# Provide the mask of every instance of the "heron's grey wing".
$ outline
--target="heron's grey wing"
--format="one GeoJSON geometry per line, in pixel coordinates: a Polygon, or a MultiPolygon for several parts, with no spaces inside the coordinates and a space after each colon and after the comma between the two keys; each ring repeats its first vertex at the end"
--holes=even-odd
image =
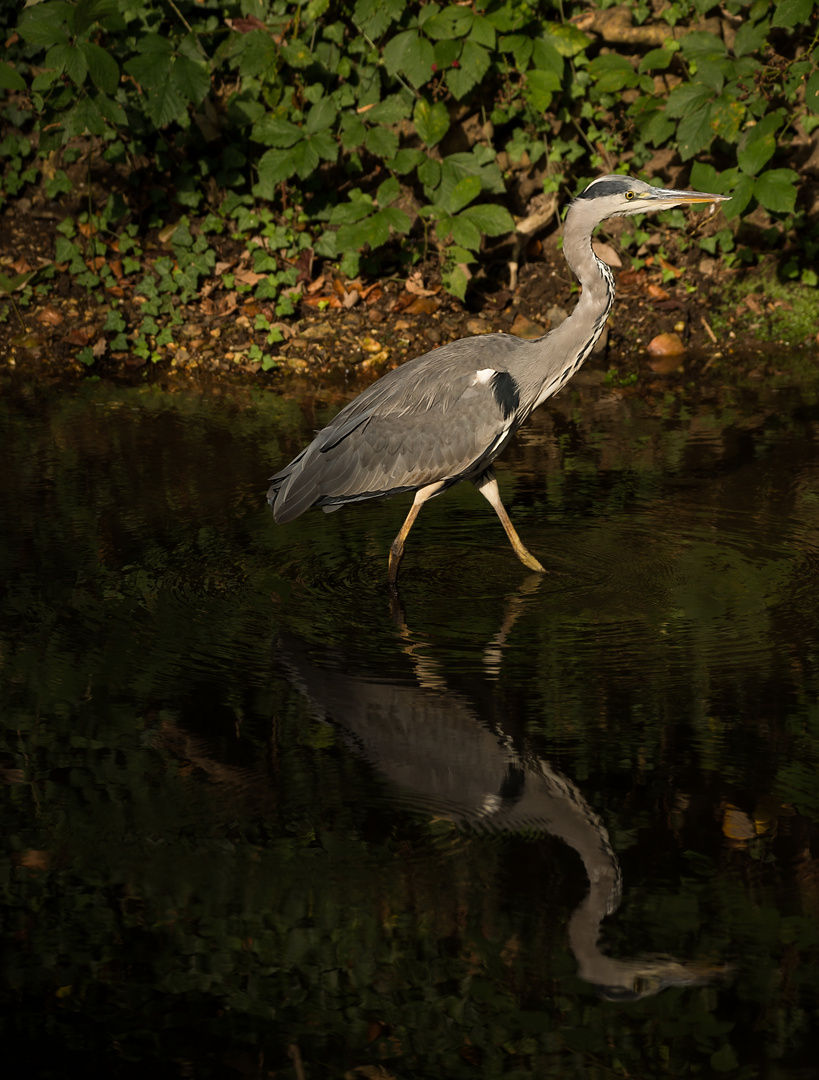
{"type": "Polygon", "coordinates": [[[476,369],[474,363],[448,362],[444,355],[442,362],[418,364],[395,371],[402,379],[382,380],[345,408],[287,468],[274,477],[269,495],[277,522],[290,521],[312,506],[330,506],[412,490],[441,481],[452,482],[475,471],[483,460],[490,461],[514,423],[515,386],[509,374],[489,368],[476,369]]]}

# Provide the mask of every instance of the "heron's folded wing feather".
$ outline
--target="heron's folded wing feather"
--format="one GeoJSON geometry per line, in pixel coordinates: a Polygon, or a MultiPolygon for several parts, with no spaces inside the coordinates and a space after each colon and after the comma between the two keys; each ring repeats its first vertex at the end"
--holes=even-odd
{"type": "MultiPolygon", "coordinates": [[[[368,408],[345,409],[283,473],[278,475],[270,493],[277,522],[290,521],[312,506],[359,500],[415,489],[431,483],[455,480],[471,470],[510,427],[489,384],[476,384],[474,371],[461,372],[446,381],[446,393],[425,394],[423,371],[415,382],[413,394],[395,394],[392,398],[371,396],[368,408]],[[425,396],[428,404],[424,411],[407,405],[425,396]]],[[[351,404],[358,407],[361,398],[351,404]]]]}

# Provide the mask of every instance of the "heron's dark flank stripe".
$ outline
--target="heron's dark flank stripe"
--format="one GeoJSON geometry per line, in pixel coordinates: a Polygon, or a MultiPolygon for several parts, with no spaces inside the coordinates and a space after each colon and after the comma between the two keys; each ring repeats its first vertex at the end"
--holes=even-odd
{"type": "Polygon", "coordinates": [[[520,401],[519,387],[511,375],[507,372],[499,371],[492,376],[491,384],[494,396],[505,420],[517,412],[520,401]]]}

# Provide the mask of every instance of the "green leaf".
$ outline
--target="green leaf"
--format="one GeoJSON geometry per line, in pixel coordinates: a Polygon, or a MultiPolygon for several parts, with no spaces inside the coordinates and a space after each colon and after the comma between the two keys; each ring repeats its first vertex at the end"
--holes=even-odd
{"type": "Polygon", "coordinates": [[[444,71],[452,66],[458,61],[463,49],[463,42],[457,38],[452,40],[441,40],[436,42],[434,48],[434,61],[439,72],[444,71]]]}
{"type": "Polygon", "coordinates": [[[112,126],[120,126],[125,127],[127,124],[127,117],[124,110],[117,101],[109,97],[100,91],[94,99],[95,104],[103,118],[109,122],[112,126]]]}
{"type": "Polygon", "coordinates": [[[497,48],[502,52],[512,52],[513,60],[518,71],[523,72],[527,70],[533,51],[533,41],[527,36],[520,34],[504,36],[499,40],[497,48]]]}
{"type": "Polygon", "coordinates": [[[382,159],[390,159],[398,152],[399,139],[397,134],[387,128],[378,126],[368,130],[363,144],[369,152],[382,159]]]}
{"type": "Polygon", "coordinates": [[[544,23],[546,40],[555,47],[563,58],[572,58],[582,53],[593,40],[571,23],[544,23]]]}
{"type": "Polygon", "coordinates": [[[67,113],[64,119],[65,129],[69,137],[83,135],[87,132],[93,135],[103,135],[106,130],[105,122],[99,110],[90,98],[85,97],[78,101],[74,108],[67,113]]]}
{"type": "MultiPolygon", "coordinates": [[[[744,174],[740,174],[737,170],[733,170],[738,177],[730,190],[731,200],[720,205],[727,220],[740,216],[745,210],[754,196],[754,179],[744,174]]],[[[725,173],[722,178],[725,179],[725,173]]]]}
{"type": "Polygon", "coordinates": [[[109,52],[93,42],[86,41],[79,44],[78,48],[83,53],[91,79],[95,86],[107,94],[115,94],[119,81],[120,74],[118,65],[109,52]]]}
{"type": "Polygon", "coordinates": [[[456,214],[470,203],[481,193],[482,187],[480,180],[477,176],[466,176],[459,180],[448,193],[445,204],[446,209],[452,214],[456,214]]]}
{"type": "Polygon", "coordinates": [[[335,139],[331,135],[326,132],[319,132],[309,137],[309,144],[321,159],[332,162],[336,161],[338,154],[338,145],[335,139]]]}
{"type": "Polygon", "coordinates": [[[412,113],[412,97],[406,92],[389,95],[366,112],[367,122],[388,125],[398,124],[412,113]]]}
{"type": "Polygon", "coordinates": [[[168,79],[168,62],[167,57],[156,53],[139,54],[124,62],[124,68],[136,81],[144,89],[149,89],[160,85],[168,79]]]}
{"type": "Polygon", "coordinates": [[[677,135],[678,147],[681,158],[686,161],[707,148],[715,135],[711,126],[711,109],[707,107],[698,110],[681,120],[677,129],[677,135]]]}
{"type": "Polygon", "coordinates": [[[354,114],[348,112],[343,114],[340,136],[342,145],[346,150],[354,150],[362,145],[367,133],[367,129],[364,123],[354,114]]]}
{"type": "Polygon", "coordinates": [[[458,67],[447,70],[446,79],[447,86],[456,98],[460,100],[476,85],[482,80],[488,71],[491,64],[490,54],[485,48],[470,41],[465,41],[463,47],[458,67]]]}
{"type": "Polygon", "coordinates": [[[664,48],[655,48],[646,53],[641,60],[638,69],[640,73],[666,70],[670,64],[674,53],[670,49],[664,48]]]}
{"type": "Polygon", "coordinates": [[[495,49],[496,41],[496,32],[491,22],[484,16],[480,15],[476,15],[473,20],[472,26],[468,35],[468,40],[484,46],[491,50],[495,49]]]}
{"type": "Polygon", "coordinates": [[[778,213],[790,213],[794,210],[797,191],[796,186],[799,176],[795,171],[785,168],[769,170],[763,173],[755,179],[753,188],[754,194],[761,205],[767,210],[778,213]]]}
{"type": "Polygon", "coordinates": [[[712,130],[717,136],[730,143],[736,143],[741,125],[746,115],[746,109],[744,104],[725,94],[712,104],[710,114],[710,122],[712,130]]]}
{"type": "Polygon", "coordinates": [[[437,189],[441,182],[442,172],[442,168],[441,163],[434,159],[427,157],[418,166],[418,176],[420,181],[428,192],[437,189]]]}
{"type": "Polygon", "coordinates": [[[616,93],[623,89],[636,85],[637,79],[637,74],[628,60],[624,57],[614,54],[605,54],[595,58],[589,65],[589,72],[595,80],[596,88],[603,93],[616,93]]]}
{"type": "Polygon", "coordinates": [[[799,24],[808,22],[814,6],[814,0],[783,0],[776,6],[772,20],[772,26],[777,27],[791,28],[799,24]]]}
{"type": "Polygon", "coordinates": [[[382,213],[377,213],[364,219],[357,224],[344,226],[339,229],[337,239],[338,251],[343,252],[351,250],[359,251],[367,245],[372,249],[378,248],[389,240],[390,228],[387,218],[382,213]]]}
{"type": "Polygon", "coordinates": [[[444,286],[449,293],[462,301],[465,300],[469,279],[464,269],[460,266],[456,266],[450,270],[445,271],[442,276],[444,286]]]}
{"type": "Polygon", "coordinates": [[[491,203],[485,203],[469,207],[460,215],[470,220],[483,234],[490,236],[502,236],[516,231],[513,217],[506,208],[500,205],[491,203]]]}
{"type": "Polygon", "coordinates": [[[17,26],[17,32],[30,44],[42,47],[68,42],[69,36],[67,25],[74,15],[74,6],[61,0],[54,0],[24,9],[17,26]]]}
{"type": "Polygon", "coordinates": [[[114,0],[79,0],[74,11],[73,24],[74,34],[80,35],[95,22],[99,22],[106,17],[118,12],[120,5],[114,0]]]}
{"type": "Polygon", "coordinates": [[[65,71],[77,86],[81,86],[85,79],[88,69],[84,53],[77,47],[67,43],[60,43],[49,49],[45,57],[45,67],[54,68],[60,72],[65,71]]]}
{"type": "Polygon", "coordinates": [[[151,88],[147,102],[147,112],[156,127],[161,128],[172,122],[177,121],[186,114],[186,103],[184,99],[173,85],[169,75],[164,84],[151,88]]]}
{"type": "Polygon", "coordinates": [[[421,162],[425,160],[425,156],[421,150],[413,148],[406,148],[398,151],[396,155],[390,160],[386,162],[387,166],[395,173],[399,175],[406,175],[421,164],[421,162]]]}
{"type": "Polygon", "coordinates": [[[777,143],[776,135],[782,125],[784,117],[780,110],[768,115],[743,135],[738,147],[737,156],[737,163],[744,172],[755,176],[767,163],[776,151],[777,143]]]}
{"type": "Polygon", "coordinates": [[[712,165],[700,162],[696,162],[692,165],[689,179],[691,187],[698,191],[715,193],[720,194],[725,193],[725,189],[722,185],[720,175],[712,165]]]}
{"type": "Polygon", "coordinates": [[[671,118],[680,118],[688,116],[694,111],[709,103],[713,98],[712,88],[696,83],[685,83],[674,88],[669,95],[666,106],[666,114],[671,118]]]}
{"type": "Polygon", "coordinates": [[[532,43],[532,61],[534,68],[541,72],[551,74],[561,80],[564,70],[564,59],[551,42],[537,39],[532,43]]]}
{"type": "Polygon", "coordinates": [[[545,113],[549,108],[554,92],[561,89],[561,78],[554,71],[531,69],[526,75],[523,90],[525,98],[536,112],[545,113]]]}
{"type": "Polygon", "coordinates": [[[375,40],[379,38],[391,24],[399,19],[405,7],[406,0],[357,0],[354,11],[354,20],[369,37],[375,40]]]}
{"type": "Polygon", "coordinates": [[[388,42],[383,51],[384,65],[389,75],[394,76],[401,70],[415,87],[421,87],[431,78],[434,59],[434,51],[431,42],[414,30],[409,30],[398,34],[388,42]]]}
{"type": "Polygon", "coordinates": [[[175,89],[192,104],[197,105],[204,99],[210,89],[211,81],[207,66],[202,62],[193,60],[186,56],[179,55],[175,60],[170,70],[170,81],[175,89]]]}
{"type": "Polygon", "coordinates": [[[733,50],[734,54],[737,58],[761,51],[765,47],[770,29],[770,24],[766,19],[754,24],[749,21],[743,22],[737,32],[734,43],[733,50]]]}
{"type": "Polygon", "coordinates": [[[25,90],[26,86],[25,81],[12,65],[4,62],[0,62],[0,90],[9,90],[20,91],[25,90]]]}
{"type": "Polygon", "coordinates": [[[699,59],[704,56],[715,57],[727,55],[727,47],[720,37],[709,31],[692,31],[682,36],[680,43],[683,54],[689,59],[699,59]]]}
{"type": "Polygon", "coordinates": [[[382,209],[400,197],[401,191],[400,183],[394,177],[390,177],[379,185],[376,195],[376,202],[382,209]]]}
{"type": "Polygon", "coordinates": [[[406,212],[395,206],[386,206],[382,212],[385,219],[393,230],[404,235],[409,232],[412,224],[410,217],[406,212]]]}
{"type": "Polygon", "coordinates": [[[448,110],[442,102],[431,103],[422,98],[418,98],[413,115],[413,120],[417,134],[427,146],[435,146],[449,130],[450,122],[448,110]]]}
{"type": "Polygon", "coordinates": [[[669,118],[665,109],[660,107],[656,101],[647,97],[639,98],[629,109],[629,115],[633,117],[636,125],[645,141],[654,146],[661,146],[676,133],[676,124],[669,118]]]}
{"type": "Polygon", "coordinates": [[[331,98],[325,97],[310,109],[305,122],[305,130],[311,134],[329,129],[335,121],[337,114],[337,110],[331,98]]]}
{"type": "Polygon", "coordinates": [[[466,216],[458,215],[451,218],[449,223],[451,237],[455,243],[472,251],[479,251],[481,243],[481,232],[466,216]]]}
{"type": "Polygon", "coordinates": [[[328,222],[332,225],[349,225],[358,222],[371,215],[375,209],[372,199],[366,195],[361,196],[359,191],[359,197],[340,203],[333,208],[328,222]]]}
{"type": "Polygon", "coordinates": [[[158,34],[148,33],[143,36],[137,44],[138,51],[142,54],[150,54],[162,56],[170,56],[173,52],[173,45],[170,40],[158,34]]]}
{"type": "Polygon", "coordinates": [[[298,70],[303,70],[310,66],[313,61],[313,56],[310,50],[303,41],[297,39],[292,44],[284,45],[281,49],[281,54],[287,64],[291,67],[298,70]]]}
{"type": "Polygon", "coordinates": [[[474,17],[473,11],[468,7],[451,5],[424,21],[423,30],[426,35],[433,39],[444,39],[449,40],[464,37],[472,28],[474,17]]]}
{"type": "Polygon", "coordinates": [[[277,147],[289,147],[302,140],[304,136],[302,129],[289,121],[268,113],[253,125],[251,135],[252,139],[266,146],[277,147]]]}

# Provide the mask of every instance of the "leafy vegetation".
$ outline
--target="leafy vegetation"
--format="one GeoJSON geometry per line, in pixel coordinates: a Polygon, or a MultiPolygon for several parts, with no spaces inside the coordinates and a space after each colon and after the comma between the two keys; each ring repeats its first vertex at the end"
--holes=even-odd
{"type": "Polygon", "coordinates": [[[462,299],[486,238],[508,237],[532,196],[559,190],[568,195],[601,170],[657,175],[666,170],[699,188],[729,194],[730,243],[749,261],[789,237],[788,277],[815,286],[819,235],[794,162],[819,126],[819,25],[815,0],[675,1],[658,11],[646,3],[626,7],[557,1],[486,0],[450,5],[405,0],[249,0],[245,3],[84,0],[41,0],[22,11],[1,69],[4,172],[0,207],[36,181],[69,211],[56,259],[85,288],[113,296],[131,289],[142,304],[140,321],[121,328],[122,313],[110,315],[104,334],[110,348],[154,357],[181,320],[175,311],[216,268],[215,236],[229,236],[246,251],[257,279],[243,289],[271,307],[267,325],[286,314],[322,260],[348,276],[408,270],[422,258],[437,260],[446,289],[462,299]],[[149,230],[176,226],[171,249],[146,264],[141,257],[149,230]],[[72,199],[85,165],[86,208],[72,199]]]}

